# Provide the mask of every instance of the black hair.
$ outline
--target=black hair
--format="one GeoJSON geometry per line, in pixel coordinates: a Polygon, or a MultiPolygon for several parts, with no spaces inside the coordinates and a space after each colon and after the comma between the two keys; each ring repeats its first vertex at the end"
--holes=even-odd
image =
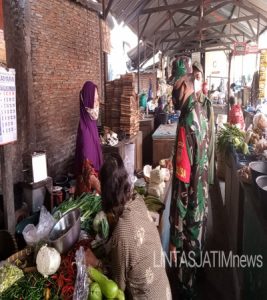
{"type": "Polygon", "coordinates": [[[122,214],[124,207],[125,203],[130,200],[131,187],[128,178],[128,174],[126,170],[122,159],[118,153],[112,153],[105,157],[105,161],[100,171],[101,192],[102,202],[102,208],[104,212],[113,212],[117,218],[122,214]]]}
{"type": "Polygon", "coordinates": [[[180,96],[180,87],[179,89],[175,88],[173,88],[172,93],[172,99],[175,110],[180,110],[181,108],[181,101],[179,100],[180,96]]]}
{"type": "Polygon", "coordinates": [[[234,96],[230,96],[229,99],[229,103],[231,106],[235,104],[236,102],[236,100],[234,96]]]}

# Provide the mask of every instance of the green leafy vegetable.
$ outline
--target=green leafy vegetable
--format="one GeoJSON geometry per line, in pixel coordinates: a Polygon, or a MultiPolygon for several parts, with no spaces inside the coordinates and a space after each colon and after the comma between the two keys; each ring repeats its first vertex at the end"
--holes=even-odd
{"type": "Polygon", "coordinates": [[[101,211],[101,197],[97,195],[88,193],[84,193],[79,197],[75,199],[71,198],[69,200],[65,201],[55,210],[53,214],[54,218],[59,219],[62,215],[75,208],[79,208],[81,212],[81,229],[85,230],[90,233],[94,232],[93,231],[92,224],[93,226],[93,220],[96,214],[100,211],[101,211]]]}
{"type": "Polygon", "coordinates": [[[233,146],[236,150],[240,149],[243,153],[244,154],[248,154],[249,152],[248,146],[246,142],[245,141],[246,134],[234,125],[226,124],[224,124],[224,128],[220,129],[217,136],[217,147],[219,152],[224,153],[229,146],[233,146]]]}

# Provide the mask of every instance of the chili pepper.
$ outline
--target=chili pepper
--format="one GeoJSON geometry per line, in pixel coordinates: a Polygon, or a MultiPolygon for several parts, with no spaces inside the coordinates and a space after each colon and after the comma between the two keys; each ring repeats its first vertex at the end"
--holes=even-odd
{"type": "Polygon", "coordinates": [[[45,288],[44,291],[44,298],[45,300],[49,300],[51,295],[51,291],[50,288],[45,288]]]}

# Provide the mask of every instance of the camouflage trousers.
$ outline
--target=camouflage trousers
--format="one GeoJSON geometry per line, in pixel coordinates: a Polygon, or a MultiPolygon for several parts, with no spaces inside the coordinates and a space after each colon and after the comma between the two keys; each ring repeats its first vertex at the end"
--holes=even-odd
{"type": "Polygon", "coordinates": [[[208,196],[203,194],[197,196],[203,199],[196,199],[194,193],[189,185],[179,182],[179,187],[177,192],[173,192],[172,211],[171,213],[174,219],[175,224],[171,232],[171,241],[176,247],[176,262],[174,266],[174,273],[178,284],[179,294],[182,299],[194,299],[195,291],[195,282],[197,267],[199,263],[201,253],[204,247],[206,233],[208,210],[208,196]],[[173,210],[177,210],[175,215],[173,210]]]}

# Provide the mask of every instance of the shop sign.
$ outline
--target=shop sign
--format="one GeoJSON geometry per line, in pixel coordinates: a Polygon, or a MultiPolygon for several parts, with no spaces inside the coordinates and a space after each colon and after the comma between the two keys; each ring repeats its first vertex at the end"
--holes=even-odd
{"type": "Polygon", "coordinates": [[[253,45],[251,45],[247,44],[246,50],[246,54],[255,54],[259,52],[258,46],[257,44],[253,45]]]}
{"type": "Polygon", "coordinates": [[[261,52],[260,59],[259,82],[259,98],[261,98],[261,99],[266,97],[266,91],[267,73],[267,50],[262,50],[261,52]]]}
{"type": "Polygon", "coordinates": [[[232,54],[237,55],[245,55],[246,53],[247,43],[245,42],[235,42],[234,45],[234,53],[232,54]]]}
{"type": "Polygon", "coordinates": [[[6,69],[1,67],[0,70],[0,145],[1,145],[13,142],[17,140],[17,127],[16,106],[16,98],[15,75],[15,69],[6,69]]]}

